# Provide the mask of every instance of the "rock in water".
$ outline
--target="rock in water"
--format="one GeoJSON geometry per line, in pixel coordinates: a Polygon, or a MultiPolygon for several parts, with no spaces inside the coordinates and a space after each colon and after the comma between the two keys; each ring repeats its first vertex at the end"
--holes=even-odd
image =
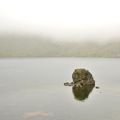
{"type": "Polygon", "coordinates": [[[88,70],[84,69],[75,69],[72,75],[73,80],[74,84],[74,87],[78,87],[79,86],[80,87],[86,85],[95,85],[95,82],[92,75],[88,70]]]}
{"type": "MultiPolygon", "coordinates": [[[[73,80],[74,81],[70,83],[68,82],[64,83],[65,86],[72,86],[72,89],[75,99],[82,101],[86,99],[86,97],[87,99],[89,95],[93,89],[95,85],[95,80],[94,80],[92,75],[88,70],[84,69],[75,69],[72,75],[73,80]]],[[[97,86],[96,88],[98,88],[97,86]]]]}

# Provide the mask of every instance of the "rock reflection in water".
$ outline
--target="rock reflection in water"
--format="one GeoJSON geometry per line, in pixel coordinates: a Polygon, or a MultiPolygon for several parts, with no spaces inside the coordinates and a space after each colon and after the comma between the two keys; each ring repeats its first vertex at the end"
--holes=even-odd
{"type": "Polygon", "coordinates": [[[95,85],[86,85],[82,87],[77,87],[73,86],[72,88],[73,94],[76,100],[84,101],[85,99],[89,97],[89,95],[92,91],[95,85]]]}

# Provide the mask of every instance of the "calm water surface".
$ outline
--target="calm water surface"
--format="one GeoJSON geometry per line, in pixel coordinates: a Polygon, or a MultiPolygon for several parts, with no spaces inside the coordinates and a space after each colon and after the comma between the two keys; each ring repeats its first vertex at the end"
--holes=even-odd
{"type": "Polygon", "coordinates": [[[88,58],[42,58],[40,59],[0,59],[0,120],[120,120],[120,59],[110,59],[88,58]],[[100,87],[100,89],[93,88],[92,92],[88,95],[85,96],[83,100],[78,100],[74,92],[71,87],[63,86],[64,82],[72,82],[72,73],[75,68],[87,68],[93,75],[96,82],[96,85],[100,87]]]}

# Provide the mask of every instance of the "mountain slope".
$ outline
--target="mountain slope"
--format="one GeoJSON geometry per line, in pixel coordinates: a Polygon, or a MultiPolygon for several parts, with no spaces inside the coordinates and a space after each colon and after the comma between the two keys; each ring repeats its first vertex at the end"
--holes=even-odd
{"type": "Polygon", "coordinates": [[[120,43],[119,41],[113,42],[109,42],[105,44],[100,44],[92,42],[57,42],[50,40],[48,39],[50,38],[44,38],[37,36],[32,36],[34,35],[29,36],[21,35],[10,35],[4,36],[6,35],[0,35],[0,57],[120,57],[120,43]]]}

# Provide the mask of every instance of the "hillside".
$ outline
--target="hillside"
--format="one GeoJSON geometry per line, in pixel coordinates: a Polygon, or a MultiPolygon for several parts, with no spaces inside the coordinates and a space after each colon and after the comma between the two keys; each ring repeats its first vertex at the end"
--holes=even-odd
{"type": "Polygon", "coordinates": [[[30,35],[32,36],[18,35],[10,35],[4,36],[6,35],[0,35],[0,57],[120,57],[120,41],[118,41],[114,42],[114,41],[102,44],[91,42],[58,42],[51,40],[48,39],[50,38],[46,38],[37,36],[30,35]]]}

